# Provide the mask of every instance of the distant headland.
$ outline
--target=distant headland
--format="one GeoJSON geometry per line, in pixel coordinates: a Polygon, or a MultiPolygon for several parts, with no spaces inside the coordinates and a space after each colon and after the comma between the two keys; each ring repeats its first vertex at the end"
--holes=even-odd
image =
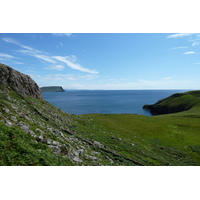
{"type": "Polygon", "coordinates": [[[65,92],[65,90],[61,87],[63,86],[45,86],[47,87],[43,87],[39,88],[41,89],[41,92],[65,92]]]}

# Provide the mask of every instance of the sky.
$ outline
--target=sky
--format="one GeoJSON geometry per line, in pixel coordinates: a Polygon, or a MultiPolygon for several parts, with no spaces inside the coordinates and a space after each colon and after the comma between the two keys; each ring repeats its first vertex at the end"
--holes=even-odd
{"type": "Polygon", "coordinates": [[[0,33],[0,62],[32,77],[40,87],[45,86],[61,86],[66,89],[89,89],[93,90],[97,89],[108,90],[165,89],[181,89],[194,90],[200,88],[200,34],[196,33],[0,33]]]}

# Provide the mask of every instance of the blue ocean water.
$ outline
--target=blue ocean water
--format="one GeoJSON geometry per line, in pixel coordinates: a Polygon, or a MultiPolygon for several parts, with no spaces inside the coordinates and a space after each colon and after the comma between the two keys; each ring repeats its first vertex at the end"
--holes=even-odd
{"type": "Polygon", "coordinates": [[[43,98],[50,103],[55,106],[68,113],[76,114],[76,115],[96,113],[112,114],[119,114],[123,113],[132,114],[138,114],[142,115],[151,116],[151,114],[147,111],[142,109],[143,105],[148,104],[154,104],[159,100],[167,97],[175,93],[181,92],[185,92],[188,90],[66,90],[66,92],[43,92],[43,98]]]}

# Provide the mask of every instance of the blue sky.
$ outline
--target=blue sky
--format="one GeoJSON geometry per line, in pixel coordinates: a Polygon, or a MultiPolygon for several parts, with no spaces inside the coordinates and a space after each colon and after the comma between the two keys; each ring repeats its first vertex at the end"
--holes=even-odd
{"type": "Polygon", "coordinates": [[[62,86],[66,89],[117,89],[121,90],[140,89],[199,89],[200,85],[200,34],[180,33],[90,33],[65,33],[61,34],[41,33],[9,33],[11,34],[0,33],[0,62],[6,64],[15,69],[21,72],[29,75],[37,82],[39,86],[45,86],[58,85],[62,86]]]}

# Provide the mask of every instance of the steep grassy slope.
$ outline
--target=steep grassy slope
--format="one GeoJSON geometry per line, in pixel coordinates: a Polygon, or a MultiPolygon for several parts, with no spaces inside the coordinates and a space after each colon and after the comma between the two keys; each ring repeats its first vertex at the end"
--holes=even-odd
{"type": "Polygon", "coordinates": [[[84,128],[88,131],[92,132],[92,127],[91,120],[82,116],[77,116],[72,114],[68,114],[53,106],[42,99],[35,99],[31,97],[23,97],[15,92],[4,88],[3,90],[0,90],[0,116],[1,126],[0,161],[1,159],[0,165],[140,165],[140,163],[135,162],[129,158],[127,158],[122,155],[117,155],[112,149],[108,149],[98,141],[94,140],[88,140],[88,138],[84,138],[85,132],[79,131],[78,124],[85,124],[84,128]]]}

